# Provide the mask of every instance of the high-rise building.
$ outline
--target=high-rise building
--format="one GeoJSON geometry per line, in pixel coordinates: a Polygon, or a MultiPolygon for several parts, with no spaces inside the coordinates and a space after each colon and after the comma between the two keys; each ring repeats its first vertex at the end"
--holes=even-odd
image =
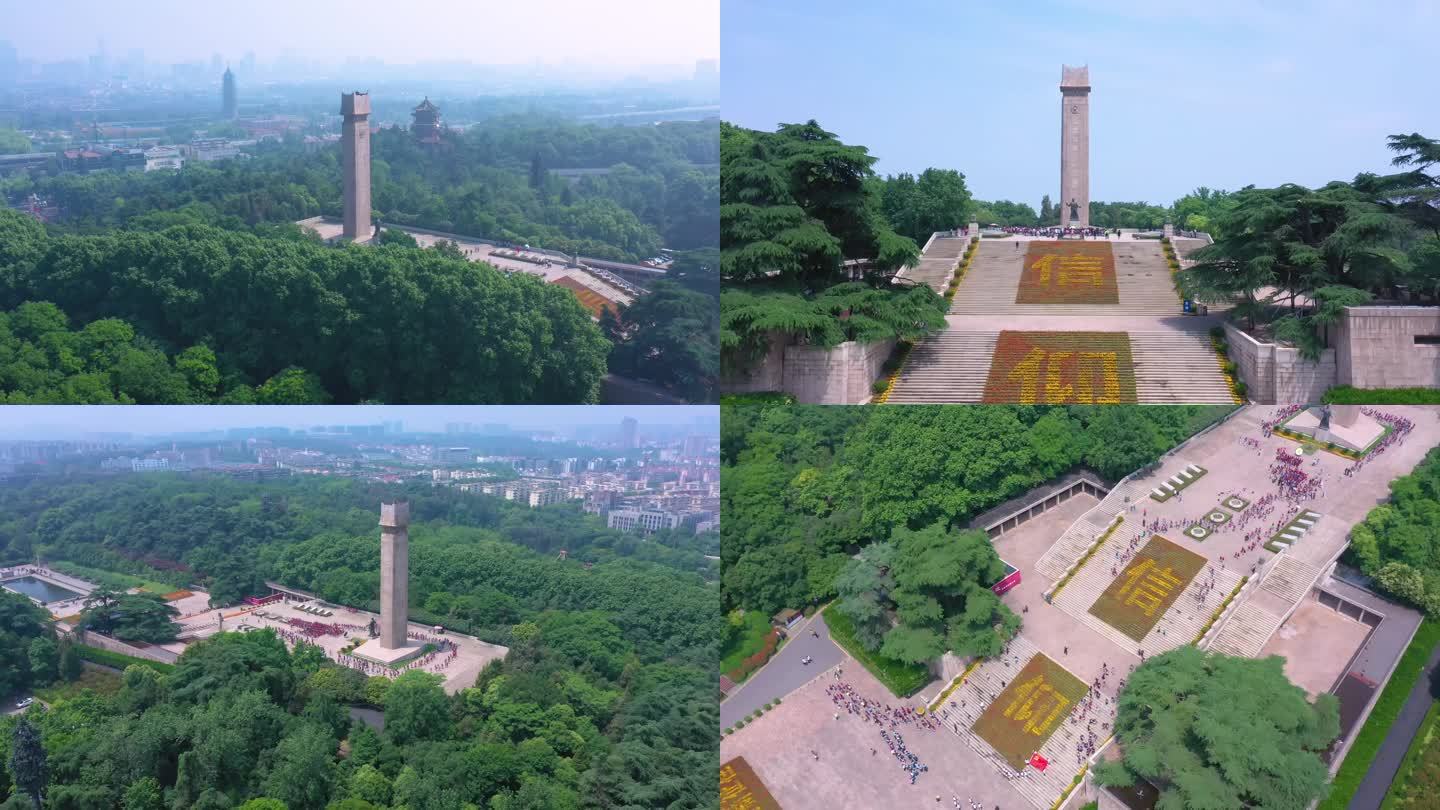
{"type": "Polygon", "coordinates": [[[234,120],[238,114],[238,97],[235,76],[228,66],[222,78],[222,110],[224,118],[234,120]]]}
{"type": "Polygon", "coordinates": [[[366,242],[372,238],[371,213],[371,170],[369,127],[371,103],[367,92],[342,93],[341,113],[344,118],[341,137],[343,184],[343,238],[358,242],[366,242]]]}
{"type": "Polygon", "coordinates": [[[683,456],[689,458],[697,458],[703,456],[708,443],[705,436],[689,436],[685,439],[683,452],[683,456]]]}
{"type": "Polygon", "coordinates": [[[621,431],[620,444],[622,448],[629,449],[638,448],[638,424],[637,420],[631,417],[625,417],[621,423],[621,431]]]}

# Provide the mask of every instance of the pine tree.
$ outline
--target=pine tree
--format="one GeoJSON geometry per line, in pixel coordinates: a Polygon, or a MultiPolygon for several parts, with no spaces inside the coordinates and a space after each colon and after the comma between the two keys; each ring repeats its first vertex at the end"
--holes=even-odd
{"type": "Polygon", "coordinates": [[[532,155],[530,166],[530,184],[532,188],[539,189],[543,186],[545,173],[540,154],[537,152],[532,155]]]}
{"type": "Polygon", "coordinates": [[[80,676],[83,670],[83,662],[74,643],[67,642],[62,645],[59,662],[60,672],[61,677],[68,681],[73,682],[80,676]]]}
{"type": "Polygon", "coordinates": [[[1039,225],[1044,226],[1052,225],[1056,214],[1048,193],[1042,197],[1039,215],[1039,225]]]}
{"type": "Polygon", "coordinates": [[[28,795],[31,799],[35,810],[40,810],[42,803],[42,793],[48,781],[48,771],[45,752],[39,732],[23,715],[14,731],[9,765],[12,778],[18,790],[28,795]]]}

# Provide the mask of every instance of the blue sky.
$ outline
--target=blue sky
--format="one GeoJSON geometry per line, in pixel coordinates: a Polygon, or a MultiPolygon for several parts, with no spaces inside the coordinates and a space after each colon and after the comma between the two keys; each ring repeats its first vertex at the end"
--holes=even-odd
{"type": "Polygon", "coordinates": [[[868,146],[882,175],[938,167],[961,170],[979,199],[1012,199],[1038,206],[1042,194],[1058,195],[1059,81],[1062,64],[1091,66],[1091,199],[1168,203],[1197,186],[1231,189],[1294,182],[1312,186],[1388,167],[1387,134],[1417,132],[1440,139],[1440,90],[1435,82],[1433,37],[1440,28],[1440,0],[1254,2],[1214,0],[1183,4],[1153,0],[1016,0],[1007,3],[845,0],[724,0],[721,18],[722,116],[735,124],[762,129],[813,118],[845,141],[868,146]]]}

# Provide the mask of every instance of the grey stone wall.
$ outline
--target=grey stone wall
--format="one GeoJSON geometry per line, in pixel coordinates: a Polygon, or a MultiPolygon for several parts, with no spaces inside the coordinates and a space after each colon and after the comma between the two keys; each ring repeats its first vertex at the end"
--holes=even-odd
{"type": "Polygon", "coordinates": [[[1340,383],[1361,388],[1440,387],[1440,345],[1415,344],[1416,335],[1440,336],[1440,307],[1397,306],[1393,307],[1367,306],[1347,308],[1332,338],[1336,348],[1340,383]]]}
{"type": "Polygon", "coordinates": [[[178,655],[170,651],[158,646],[139,647],[92,632],[85,632],[81,638],[83,644],[138,658],[172,664],[178,660],[178,655]]]}
{"type": "Polygon", "coordinates": [[[892,339],[866,344],[850,341],[829,349],[795,345],[786,348],[784,359],[784,390],[795,395],[802,404],[859,404],[872,396],[871,385],[878,376],[880,368],[895,346],[896,342],[892,339]]]}
{"type": "Polygon", "coordinates": [[[792,342],[788,335],[773,331],[767,334],[768,346],[766,356],[742,373],[728,373],[722,363],[721,393],[746,393],[776,391],[783,391],[784,357],[785,348],[792,342]]]}
{"type": "Polygon", "coordinates": [[[1302,358],[1296,349],[1258,341],[1228,322],[1225,327],[1230,359],[1235,362],[1241,379],[1246,383],[1248,400],[1263,404],[1317,403],[1325,391],[1337,383],[1336,349],[1325,349],[1316,363],[1302,358]]]}
{"type": "Polygon", "coordinates": [[[771,334],[767,355],[743,374],[723,377],[721,387],[722,393],[781,391],[794,395],[803,404],[859,404],[872,397],[871,386],[879,375],[881,367],[894,349],[894,339],[870,343],[846,342],[829,349],[795,344],[785,335],[771,334]]]}

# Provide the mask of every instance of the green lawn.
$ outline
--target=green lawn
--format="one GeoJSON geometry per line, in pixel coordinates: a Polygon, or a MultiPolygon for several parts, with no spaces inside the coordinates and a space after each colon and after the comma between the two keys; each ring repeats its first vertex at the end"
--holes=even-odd
{"type": "Polygon", "coordinates": [[[33,690],[36,697],[50,704],[75,696],[85,689],[90,689],[101,695],[110,696],[118,692],[121,688],[122,680],[120,675],[111,671],[87,666],[75,682],[60,682],[51,686],[33,690]]]}
{"type": "Polygon", "coordinates": [[[118,589],[138,588],[161,596],[180,589],[179,587],[132,575],[99,569],[63,560],[56,560],[48,563],[55,571],[118,589]]]}
{"type": "Polygon", "coordinates": [[[132,664],[137,664],[150,667],[163,674],[168,674],[175,669],[175,665],[130,656],[104,649],[82,645],[77,645],[77,649],[82,659],[89,661],[122,669],[132,664]]]}
{"type": "Polygon", "coordinates": [[[928,668],[917,664],[913,665],[880,656],[865,649],[856,638],[853,623],[832,604],[823,613],[832,640],[859,662],[897,697],[910,697],[932,679],[928,668]]]}
{"type": "Polygon", "coordinates": [[[1437,766],[1440,762],[1440,746],[1435,746],[1436,724],[1440,719],[1440,702],[1432,702],[1382,802],[1380,810],[1399,810],[1411,805],[1410,800],[1424,796],[1433,796],[1434,784],[1427,784],[1432,781],[1437,766]]]}
{"type": "Polygon", "coordinates": [[[720,673],[728,672],[741,665],[744,659],[760,651],[765,637],[771,631],[771,625],[766,616],[759,611],[751,610],[744,613],[741,631],[732,643],[721,651],[720,673]]]}
{"type": "Polygon", "coordinates": [[[1394,672],[1352,745],[1333,781],[1330,795],[1318,806],[1317,810],[1345,810],[1364,777],[1415,683],[1422,676],[1424,665],[1440,639],[1440,623],[1426,620],[1422,624],[1399,661],[1394,672]]]}

